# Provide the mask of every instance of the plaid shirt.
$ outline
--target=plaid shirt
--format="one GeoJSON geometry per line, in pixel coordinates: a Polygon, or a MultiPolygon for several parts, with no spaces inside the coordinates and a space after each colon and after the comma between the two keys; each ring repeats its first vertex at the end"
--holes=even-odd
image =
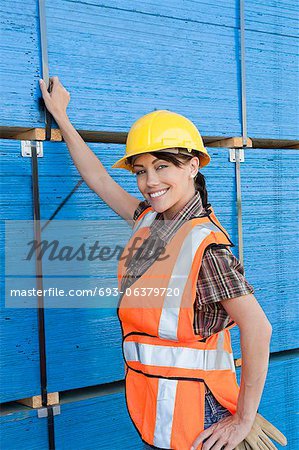
{"type": "MultiPolygon", "coordinates": [[[[221,304],[221,300],[242,296],[254,292],[254,288],[247,282],[244,276],[244,268],[228,247],[216,243],[206,249],[202,261],[197,282],[196,299],[194,303],[194,332],[204,338],[220,331],[228,325],[231,319],[221,304]]],[[[195,217],[202,217],[205,213],[198,190],[194,196],[170,221],[164,222],[162,213],[158,213],[151,227],[151,233],[130,261],[122,281],[122,291],[131,286],[149,267],[158,257],[161,251],[184,222],[195,217]]],[[[132,218],[136,221],[142,212],[151,205],[145,200],[140,202],[132,218]]]]}

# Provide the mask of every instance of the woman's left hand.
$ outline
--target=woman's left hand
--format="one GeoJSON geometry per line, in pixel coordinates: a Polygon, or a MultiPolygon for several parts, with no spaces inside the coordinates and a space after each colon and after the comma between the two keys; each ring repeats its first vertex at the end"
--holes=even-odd
{"type": "Polygon", "coordinates": [[[202,450],[223,450],[232,450],[247,437],[251,430],[254,420],[246,421],[240,418],[237,413],[222,419],[205,430],[201,432],[194,442],[190,450],[196,450],[200,443],[206,440],[203,444],[202,450]]]}

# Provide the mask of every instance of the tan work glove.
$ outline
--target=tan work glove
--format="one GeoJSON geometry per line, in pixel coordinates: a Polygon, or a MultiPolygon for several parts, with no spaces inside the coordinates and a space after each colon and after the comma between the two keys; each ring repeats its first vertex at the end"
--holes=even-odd
{"type": "Polygon", "coordinates": [[[280,444],[280,445],[285,446],[287,445],[287,440],[285,436],[273,425],[257,412],[254,423],[250,432],[246,438],[234,449],[237,450],[277,450],[277,447],[272,443],[271,438],[280,444]]]}

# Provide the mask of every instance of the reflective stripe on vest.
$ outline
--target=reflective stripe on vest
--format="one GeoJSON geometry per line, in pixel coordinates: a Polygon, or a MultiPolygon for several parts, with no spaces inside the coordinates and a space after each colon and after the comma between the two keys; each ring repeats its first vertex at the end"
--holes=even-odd
{"type": "Polygon", "coordinates": [[[171,448],[171,439],[173,420],[175,405],[176,393],[178,380],[171,380],[159,379],[158,388],[157,402],[156,413],[156,418],[154,436],[154,446],[165,448],[171,448]]]}
{"type": "Polygon", "coordinates": [[[203,223],[205,224],[195,226],[187,235],[182,245],[179,253],[168,284],[169,292],[174,292],[173,289],[178,288],[179,295],[175,297],[171,296],[165,296],[165,298],[159,324],[159,337],[166,339],[178,340],[177,331],[178,333],[178,323],[180,308],[184,290],[189,274],[191,270],[194,257],[198,248],[206,237],[213,231],[218,232],[219,228],[212,223],[203,223]]]}
{"type": "Polygon", "coordinates": [[[151,211],[149,211],[144,217],[135,223],[135,225],[133,228],[132,234],[133,234],[138,230],[145,227],[150,227],[157,215],[157,212],[151,211]]]}
{"type": "Polygon", "coordinates": [[[137,361],[144,365],[162,367],[167,367],[185,369],[195,369],[207,371],[220,370],[230,370],[235,373],[235,368],[233,354],[225,351],[223,349],[211,350],[196,349],[185,347],[174,347],[168,346],[147,344],[131,341],[125,341],[123,346],[124,350],[124,356],[127,362],[137,361]]]}

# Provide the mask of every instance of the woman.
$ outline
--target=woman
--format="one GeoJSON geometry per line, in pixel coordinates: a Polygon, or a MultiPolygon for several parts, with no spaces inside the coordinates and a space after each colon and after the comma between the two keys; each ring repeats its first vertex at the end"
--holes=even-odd
{"type": "Polygon", "coordinates": [[[119,275],[122,294],[119,311],[124,337],[124,356],[126,360],[126,397],[130,415],[147,448],[170,448],[181,450],[200,447],[204,450],[234,449],[252,430],[267,374],[271,326],[253,294],[253,289],[244,279],[242,267],[229,249],[232,244],[207,201],[204,178],[199,171],[210,159],[195,126],[183,116],[164,111],[152,113],[138,120],[129,132],[126,155],[112,166],[126,168],[136,174],[138,187],[145,200],[141,202],[127,192],[112,179],[99,160],[84,142],[69,121],[66,111],[70,96],[56,77],[52,77],[52,93],[48,94],[44,80],[39,81],[46,106],[57,122],[76,166],[86,183],[121,217],[134,227],[132,238],[124,252],[124,256],[133,239],[139,243],[131,260],[119,262],[119,275]],[[240,327],[242,358],[242,375],[240,389],[236,382],[230,343],[229,328],[236,324],[240,327]],[[156,296],[152,294],[154,286],[159,290],[156,296]],[[127,290],[134,284],[138,289],[127,290]],[[140,296],[143,287],[145,294],[140,296]]]}

